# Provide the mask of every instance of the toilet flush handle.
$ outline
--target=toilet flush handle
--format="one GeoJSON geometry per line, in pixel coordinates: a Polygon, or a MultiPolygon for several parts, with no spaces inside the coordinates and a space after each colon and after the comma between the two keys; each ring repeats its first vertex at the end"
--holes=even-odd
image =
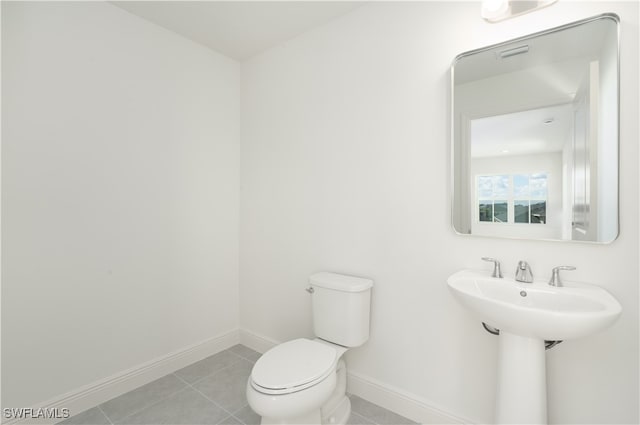
{"type": "Polygon", "coordinates": [[[314,292],[314,288],[312,287],[308,287],[310,288],[306,288],[306,291],[311,294],[315,293],[314,292]]]}

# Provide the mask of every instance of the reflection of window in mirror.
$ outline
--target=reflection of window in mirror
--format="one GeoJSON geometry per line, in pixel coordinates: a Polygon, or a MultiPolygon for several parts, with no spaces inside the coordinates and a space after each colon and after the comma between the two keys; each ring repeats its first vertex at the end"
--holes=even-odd
{"type": "Polygon", "coordinates": [[[477,223],[535,224],[547,224],[548,172],[539,172],[537,173],[525,174],[475,175],[475,195],[477,210],[477,223]]]}

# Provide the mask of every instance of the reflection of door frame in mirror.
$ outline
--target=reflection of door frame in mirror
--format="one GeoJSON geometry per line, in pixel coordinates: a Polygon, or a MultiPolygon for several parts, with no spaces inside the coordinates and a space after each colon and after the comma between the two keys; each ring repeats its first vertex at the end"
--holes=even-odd
{"type": "MultiPolygon", "coordinates": [[[[456,64],[462,59],[468,56],[520,43],[527,40],[580,26],[602,19],[609,19],[614,21],[616,25],[616,43],[615,47],[617,112],[615,127],[615,144],[610,145],[615,148],[617,170],[616,175],[616,193],[612,194],[616,202],[615,224],[616,228],[615,235],[610,239],[605,240],[585,241],[562,239],[550,239],[540,238],[536,240],[546,240],[570,242],[610,243],[618,237],[620,224],[619,197],[619,134],[620,112],[620,21],[618,15],[611,13],[604,13],[599,15],[553,28],[463,53],[455,57],[450,70],[450,120],[451,130],[450,153],[450,195],[451,223],[455,233],[461,235],[471,235],[472,205],[472,178],[469,168],[471,161],[471,150],[469,141],[471,130],[471,121],[475,119],[484,118],[507,113],[513,113],[564,104],[573,103],[574,97],[567,96],[536,101],[528,101],[513,107],[507,112],[501,107],[482,105],[482,107],[470,108],[456,115],[455,89],[455,72],[456,64]],[[456,214],[456,206],[463,208],[456,214]]],[[[520,239],[524,238],[507,236],[507,238],[520,239]]]]}
{"type": "Polygon", "coordinates": [[[589,154],[597,149],[597,138],[593,136],[597,133],[597,121],[589,118],[598,112],[598,91],[599,72],[597,64],[590,63],[586,79],[579,89],[574,102],[574,113],[577,118],[585,110],[589,111],[583,117],[584,121],[574,120],[573,152],[574,182],[573,188],[576,188],[575,181],[576,165],[577,159],[576,155],[580,152],[580,147],[586,153],[582,156],[585,161],[581,168],[585,172],[582,178],[584,186],[581,200],[584,204],[577,204],[576,199],[577,193],[573,193],[574,198],[571,225],[571,231],[572,240],[589,240],[597,235],[597,208],[592,208],[591,205],[598,205],[598,198],[597,175],[598,165],[595,159],[596,155],[589,154]],[[578,134],[582,134],[584,139],[579,147],[578,134]],[[576,212],[576,205],[582,209],[576,212]],[[580,124],[583,128],[579,129],[580,124]]]}

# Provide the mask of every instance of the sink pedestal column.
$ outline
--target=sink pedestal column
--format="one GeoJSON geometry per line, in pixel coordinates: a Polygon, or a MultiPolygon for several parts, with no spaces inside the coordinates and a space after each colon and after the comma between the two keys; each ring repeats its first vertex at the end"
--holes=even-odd
{"type": "Polygon", "coordinates": [[[499,424],[547,424],[546,397],[546,383],[545,344],[543,340],[520,336],[501,331],[499,337],[498,373],[495,422],[499,424]]]}

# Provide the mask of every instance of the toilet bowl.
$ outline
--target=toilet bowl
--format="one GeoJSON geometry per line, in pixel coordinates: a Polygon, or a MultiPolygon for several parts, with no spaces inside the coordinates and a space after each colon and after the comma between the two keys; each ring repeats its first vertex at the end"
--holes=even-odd
{"type": "Polygon", "coordinates": [[[346,394],[346,365],[342,357],[349,348],[359,346],[368,340],[370,295],[373,282],[368,279],[323,272],[310,277],[312,299],[315,339],[298,338],[278,345],[268,351],[255,363],[248,381],[246,392],[249,405],[261,418],[261,424],[346,424],[352,408],[346,394]]]}
{"type": "Polygon", "coordinates": [[[266,353],[257,361],[247,385],[247,399],[253,410],[262,417],[262,424],[317,424],[326,423],[337,424],[346,423],[350,412],[350,404],[346,394],[346,366],[341,356],[348,349],[320,340],[296,339],[277,346],[266,353]]]}

